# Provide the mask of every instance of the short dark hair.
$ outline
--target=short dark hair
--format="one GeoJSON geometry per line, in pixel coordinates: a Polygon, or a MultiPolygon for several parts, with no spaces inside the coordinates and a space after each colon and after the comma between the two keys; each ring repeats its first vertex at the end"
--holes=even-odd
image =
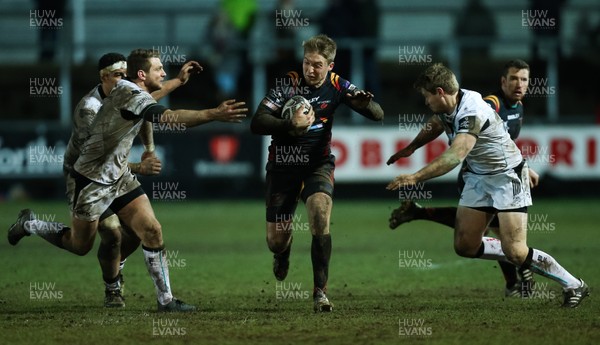
{"type": "Polygon", "coordinates": [[[127,75],[133,79],[137,79],[137,71],[142,70],[148,73],[151,67],[150,59],[155,57],[160,58],[160,54],[159,51],[151,49],[136,49],[131,52],[127,58],[127,75]]]}
{"type": "Polygon", "coordinates": [[[100,71],[105,68],[112,65],[117,62],[122,61],[126,61],[126,60],[125,56],[119,53],[112,52],[104,55],[99,59],[98,64],[98,71],[100,71]]]}
{"type": "Polygon", "coordinates": [[[502,76],[505,77],[507,76],[510,68],[515,68],[518,70],[525,69],[529,71],[530,69],[529,65],[523,60],[519,59],[515,59],[509,61],[504,65],[502,73],[502,76]]]}

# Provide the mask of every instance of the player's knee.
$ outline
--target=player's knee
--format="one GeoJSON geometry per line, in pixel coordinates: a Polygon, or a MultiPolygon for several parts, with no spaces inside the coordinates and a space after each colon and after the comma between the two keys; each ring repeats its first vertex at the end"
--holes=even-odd
{"type": "Polygon", "coordinates": [[[528,252],[528,247],[519,245],[502,245],[502,249],[508,261],[518,266],[520,266],[526,259],[528,252]]]}
{"type": "Polygon", "coordinates": [[[76,255],[80,256],[84,256],[86,255],[92,250],[93,246],[93,241],[88,241],[86,242],[81,242],[77,243],[71,251],[76,255]]]}
{"type": "Polygon", "coordinates": [[[116,246],[120,246],[122,235],[121,237],[121,232],[122,228],[117,218],[117,222],[109,221],[104,221],[99,224],[98,232],[100,236],[102,243],[106,245],[116,246]]]}
{"type": "Polygon", "coordinates": [[[286,250],[288,243],[289,239],[285,237],[279,236],[275,237],[268,237],[267,240],[267,244],[271,252],[275,253],[273,254],[278,254],[286,250]]]}
{"type": "Polygon", "coordinates": [[[475,258],[477,253],[478,248],[474,248],[473,246],[468,245],[468,243],[457,241],[455,241],[454,245],[454,249],[456,254],[462,257],[471,258],[475,258]]]}

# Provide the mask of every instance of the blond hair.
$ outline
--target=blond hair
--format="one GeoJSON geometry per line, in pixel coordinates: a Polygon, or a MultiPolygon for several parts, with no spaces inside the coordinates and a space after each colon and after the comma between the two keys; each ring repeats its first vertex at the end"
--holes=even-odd
{"type": "Polygon", "coordinates": [[[440,63],[435,63],[427,68],[425,71],[420,74],[414,84],[414,88],[418,90],[423,89],[431,93],[435,93],[437,88],[439,87],[443,89],[445,93],[454,94],[459,91],[459,85],[455,75],[449,68],[440,63]]]}
{"type": "Polygon", "coordinates": [[[335,58],[337,46],[334,40],[327,36],[323,34],[318,35],[314,36],[307,40],[303,42],[304,53],[317,53],[325,58],[329,64],[330,63],[333,62],[335,58]]]}

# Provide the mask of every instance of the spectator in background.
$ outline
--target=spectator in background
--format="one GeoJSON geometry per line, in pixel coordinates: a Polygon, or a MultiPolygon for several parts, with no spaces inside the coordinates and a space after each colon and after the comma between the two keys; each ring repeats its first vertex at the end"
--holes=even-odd
{"type": "MultiPolygon", "coordinates": [[[[330,0],[326,9],[321,18],[321,24],[322,32],[335,40],[350,39],[366,43],[361,52],[364,64],[360,67],[364,74],[365,89],[371,90],[374,95],[380,95],[380,78],[376,58],[376,47],[368,44],[368,41],[374,41],[378,39],[379,31],[379,9],[376,1],[364,0],[330,0]]],[[[357,77],[351,75],[352,57],[351,50],[347,48],[342,47],[337,51],[336,70],[342,75],[347,75],[353,78],[357,77]]]]}
{"type": "Polygon", "coordinates": [[[253,0],[222,0],[219,9],[209,24],[207,31],[209,46],[208,56],[209,56],[208,62],[214,69],[214,76],[218,91],[217,97],[220,99],[233,97],[237,93],[240,74],[243,69],[243,66],[247,64],[246,58],[247,54],[242,43],[245,43],[254,22],[256,10],[256,2],[253,0]]]}
{"type": "Polygon", "coordinates": [[[487,56],[489,44],[496,38],[496,21],[491,11],[481,4],[480,0],[470,0],[460,13],[456,20],[455,34],[456,38],[460,40],[460,47],[463,54],[469,56],[487,56]]]}
{"type": "Polygon", "coordinates": [[[528,18],[531,20],[530,25],[535,37],[532,48],[532,56],[534,61],[548,60],[548,54],[555,53],[556,57],[560,57],[561,53],[559,42],[561,8],[565,1],[563,0],[530,0],[530,12],[534,15],[528,18]]]}
{"type": "Polygon", "coordinates": [[[40,25],[39,44],[40,49],[39,56],[39,60],[42,62],[53,62],[56,54],[56,49],[58,42],[58,34],[60,27],[52,26],[56,23],[62,23],[65,14],[66,0],[36,0],[36,8],[39,14],[43,16],[43,18],[39,18],[40,22],[45,24],[40,25]]]}
{"type": "MultiPolygon", "coordinates": [[[[276,48],[276,56],[274,61],[269,64],[268,71],[269,79],[273,79],[286,74],[289,70],[289,61],[295,61],[296,59],[294,46],[298,45],[294,41],[296,40],[297,27],[287,27],[283,28],[276,28],[275,32],[276,48]],[[293,46],[288,46],[291,42],[293,46]]],[[[283,11],[290,12],[297,9],[293,0],[279,0],[275,7],[275,11],[283,11]]]]}
{"type": "MultiPolygon", "coordinates": [[[[351,39],[353,36],[352,28],[356,25],[354,15],[352,11],[351,4],[354,0],[329,0],[327,6],[322,15],[320,20],[321,28],[321,32],[338,42],[347,39],[351,39]]],[[[335,65],[336,70],[339,75],[348,76],[352,78],[350,74],[351,66],[351,50],[341,45],[337,49],[335,65]]]]}
{"type": "MultiPolygon", "coordinates": [[[[364,0],[352,0],[354,13],[357,14],[358,25],[354,26],[356,32],[355,37],[364,40],[370,40],[374,41],[378,40],[379,34],[379,28],[380,12],[376,1],[364,0]]],[[[380,95],[381,90],[380,83],[380,78],[376,55],[376,46],[367,46],[363,50],[363,69],[365,77],[365,89],[370,90],[375,95],[380,95]]]]}

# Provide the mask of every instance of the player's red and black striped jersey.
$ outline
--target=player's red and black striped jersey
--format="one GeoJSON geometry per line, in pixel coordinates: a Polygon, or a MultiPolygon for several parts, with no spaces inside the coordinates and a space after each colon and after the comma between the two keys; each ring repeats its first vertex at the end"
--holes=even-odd
{"type": "Polygon", "coordinates": [[[298,166],[298,164],[277,164],[282,162],[277,162],[277,154],[282,152],[287,154],[291,152],[298,157],[303,157],[303,162],[295,162],[307,166],[315,165],[330,159],[331,131],[334,119],[334,112],[341,103],[347,104],[346,93],[354,91],[356,87],[348,81],[340,77],[335,73],[330,71],[322,85],[317,88],[305,84],[300,72],[288,72],[285,78],[279,78],[276,86],[272,88],[264,98],[259,106],[266,110],[274,116],[280,117],[282,108],[288,99],[295,95],[301,95],[309,101],[315,113],[315,120],[307,133],[301,136],[294,136],[287,134],[281,134],[273,135],[269,149],[269,156],[268,160],[271,166],[275,163],[277,167],[291,166],[298,166]]]}
{"type": "Polygon", "coordinates": [[[499,90],[483,98],[499,115],[505,123],[505,127],[509,133],[512,140],[518,138],[521,129],[523,118],[523,104],[519,101],[513,105],[506,99],[502,90],[499,90]]]}

